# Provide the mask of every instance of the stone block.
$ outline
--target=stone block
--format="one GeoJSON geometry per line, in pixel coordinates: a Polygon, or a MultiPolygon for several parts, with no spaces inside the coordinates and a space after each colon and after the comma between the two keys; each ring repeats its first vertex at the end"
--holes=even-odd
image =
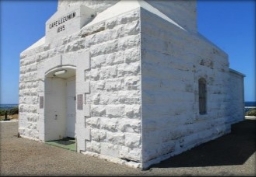
{"type": "Polygon", "coordinates": [[[113,79],[109,80],[106,82],[105,83],[105,89],[108,91],[112,91],[112,92],[114,91],[123,90],[124,86],[124,83],[123,78],[118,79],[120,78],[116,79],[113,79]]]}
{"type": "Polygon", "coordinates": [[[134,148],[130,150],[129,151],[129,152],[126,157],[128,159],[136,162],[140,162],[141,160],[141,152],[142,154],[141,148],[134,148]]]}
{"type": "Polygon", "coordinates": [[[124,59],[124,61],[129,64],[130,63],[138,61],[140,61],[141,58],[139,48],[137,47],[136,47],[129,49],[125,50],[124,55],[123,53],[124,59]]]}
{"type": "Polygon", "coordinates": [[[105,115],[106,115],[106,106],[100,105],[91,105],[91,116],[102,117],[105,115]]]}
{"type": "Polygon", "coordinates": [[[126,77],[124,81],[125,85],[125,89],[130,90],[139,90],[141,85],[140,82],[140,77],[136,76],[128,76],[130,77],[126,77]]]}
{"type": "Polygon", "coordinates": [[[96,90],[104,90],[105,88],[105,84],[107,83],[103,80],[99,80],[101,81],[94,82],[93,85],[95,86],[96,90]]]}
{"type": "Polygon", "coordinates": [[[101,95],[100,93],[97,93],[93,95],[92,96],[91,100],[93,104],[98,105],[99,105],[100,101],[101,95]]]}
{"type": "Polygon", "coordinates": [[[140,134],[130,133],[125,133],[125,145],[130,148],[140,148],[141,146],[141,136],[140,134]]]}
{"type": "Polygon", "coordinates": [[[106,59],[105,55],[99,55],[101,56],[92,57],[91,62],[91,68],[99,68],[103,65],[105,64],[106,60],[106,59]]]}
{"type": "Polygon", "coordinates": [[[131,118],[140,119],[141,115],[141,105],[137,105],[133,104],[135,105],[126,105],[125,108],[125,115],[129,118],[131,118]]]}
{"type": "Polygon", "coordinates": [[[101,118],[100,121],[100,125],[101,129],[105,129],[110,131],[112,132],[116,132],[117,130],[117,119],[111,118],[112,119],[106,118],[101,118]]]}
{"type": "Polygon", "coordinates": [[[139,20],[134,20],[136,21],[133,21],[129,23],[126,24],[124,28],[124,34],[127,35],[135,35],[139,34],[140,30],[140,24],[139,20]]]}
{"type": "Polygon", "coordinates": [[[141,103],[140,90],[135,90],[133,91],[129,90],[131,91],[119,91],[118,94],[119,102],[123,104],[139,104],[141,103]]]}
{"type": "Polygon", "coordinates": [[[118,157],[119,149],[120,148],[116,145],[109,143],[104,143],[106,142],[102,143],[101,144],[101,154],[106,155],[113,157],[118,157]]]}
{"type": "Polygon", "coordinates": [[[86,150],[89,151],[97,153],[100,153],[101,151],[101,143],[93,141],[89,142],[86,142],[86,150]]]}
{"type": "Polygon", "coordinates": [[[119,145],[123,145],[125,141],[125,137],[124,133],[114,132],[115,133],[111,132],[107,132],[107,141],[113,143],[111,144],[119,145]]]}
{"type": "Polygon", "coordinates": [[[123,105],[111,105],[110,107],[110,105],[106,107],[106,115],[111,118],[120,117],[122,117],[124,114],[124,110],[125,106],[123,105]]]}
{"type": "Polygon", "coordinates": [[[100,79],[104,80],[103,79],[111,78],[115,78],[115,77],[117,74],[117,67],[115,66],[109,66],[107,67],[102,67],[100,71],[100,79]]]}
{"type": "Polygon", "coordinates": [[[99,73],[99,69],[97,68],[95,69],[91,69],[90,74],[90,79],[95,81],[99,80],[100,76],[99,73]]]}
{"type": "Polygon", "coordinates": [[[104,43],[99,45],[95,45],[91,47],[90,52],[91,50],[91,55],[92,57],[101,55],[105,54],[114,53],[112,52],[117,52],[118,50],[118,44],[117,40],[115,40],[113,41],[104,43]]]}
{"type": "Polygon", "coordinates": [[[139,46],[140,42],[140,35],[132,35],[130,36],[124,37],[119,39],[118,42],[118,50],[125,50],[131,48],[135,46],[139,46]]]}
{"type": "Polygon", "coordinates": [[[91,118],[86,118],[86,127],[97,128],[101,127],[100,126],[100,123],[99,118],[95,117],[91,118]]]}
{"type": "Polygon", "coordinates": [[[117,76],[119,77],[132,76],[140,74],[140,64],[138,63],[125,64],[127,63],[123,64],[120,64],[117,69],[117,76]]]}
{"type": "Polygon", "coordinates": [[[107,29],[112,29],[116,26],[117,22],[115,18],[113,18],[109,20],[106,20],[105,27],[107,29]]]}
{"type": "Polygon", "coordinates": [[[119,130],[123,132],[137,133],[141,133],[141,120],[137,119],[119,119],[118,124],[118,126],[117,124],[119,130]]]}
{"type": "Polygon", "coordinates": [[[128,154],[129,154],[129,148],[126,146],[120,146],[119,153],[119,158],[124,159],[126,159],[128,154]]]}
{"type": "Polygon", "coordinates": [[[95,129],[91,129],[91,139],[95,141],[99,141],[97,142],[102,141],[106,138],[106,132],[103,130],[95,129]]]}

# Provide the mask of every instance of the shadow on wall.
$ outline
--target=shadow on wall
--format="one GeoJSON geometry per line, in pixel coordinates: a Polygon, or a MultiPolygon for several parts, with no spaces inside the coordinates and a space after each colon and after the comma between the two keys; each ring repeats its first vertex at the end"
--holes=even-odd
{"type": "Polygon", "coordinates": [[[170,158],[158,164],[152,166],[149,168],[155,168],[188,167],[200,167],[211,166],[234,165],[239,165],[244,164],[249,157],[256,151],[256,120],[246,120],[232,125],[231,129],[231,133],[228,134],[216,139],[209,142],[205,143],[179,155],[170,158]]]}

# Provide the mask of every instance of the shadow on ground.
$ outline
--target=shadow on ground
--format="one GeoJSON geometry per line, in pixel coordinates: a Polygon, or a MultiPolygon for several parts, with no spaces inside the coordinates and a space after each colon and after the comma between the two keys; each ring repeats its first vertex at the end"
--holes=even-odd
{"type": "Polygon", "coordinates": [[[231,133],[230,133],[219,138],[203,144],[179,155],[170,158],[158,164],[151,166],[151,168],[167,168],[176,167],[174,168],[181,167],[200,167],[211,166],[234,165],[239,165],[244,164],[249,157],[256,151],[256,120],[246,120],[232,125],[231,129],[231,133]]]}

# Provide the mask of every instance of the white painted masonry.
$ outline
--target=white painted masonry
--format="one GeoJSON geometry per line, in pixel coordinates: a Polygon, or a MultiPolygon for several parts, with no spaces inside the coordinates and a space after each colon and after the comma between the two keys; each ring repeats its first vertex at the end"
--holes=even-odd
{"type": "Polygon", "coordinates": [[[152,165],[179,153],[228,133],[232,124],[244,119],[243,110],[243,81],[244,75],[229,68],[228,55],[197,32],[196,21],[196,1],[116,1],[106,0],[74,1],[58,0],[58,10],[46,23],[46,35],[20,54],[19,130],[20,136],[40,141],[46,141],[60,139],[67,136],[76,138],[77,146],[77,152],[94,156],[130,166],[145,169],[152,165]],[[207,114],[199,115],[199,96],[198,81],[201,77],[206,80],[207,100],[207,114]]]}

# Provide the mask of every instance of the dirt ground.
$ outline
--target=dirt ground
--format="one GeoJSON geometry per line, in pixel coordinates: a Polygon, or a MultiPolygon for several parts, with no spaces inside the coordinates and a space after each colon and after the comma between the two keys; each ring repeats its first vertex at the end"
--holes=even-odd
{"type": "MultiPolygon", "coordinates": [[[[11,120],[14,119],[18,119],[19,114],[15,114],[13,115],[7,115],[7,118],[11,120]]],[[[0,116],[0,120],[4,120],[5,118],[5,116],[0,116]]]]}
{"type": "Polygon", "coordinates": [[[135,169],[122,165],[116,164],[92,157],[39,142],[17,137],[18,129],[18,122],[0,122],[0,176],[26,175],[39,176],[53,175],[62,176],[78,175],[89,176],[162,176],[256,176],[256,120],[245,120],[232,126],[232,132],[219,138],[201,145],[153,166],[149,169],[145,171],[139,169],[135,169]]]}

